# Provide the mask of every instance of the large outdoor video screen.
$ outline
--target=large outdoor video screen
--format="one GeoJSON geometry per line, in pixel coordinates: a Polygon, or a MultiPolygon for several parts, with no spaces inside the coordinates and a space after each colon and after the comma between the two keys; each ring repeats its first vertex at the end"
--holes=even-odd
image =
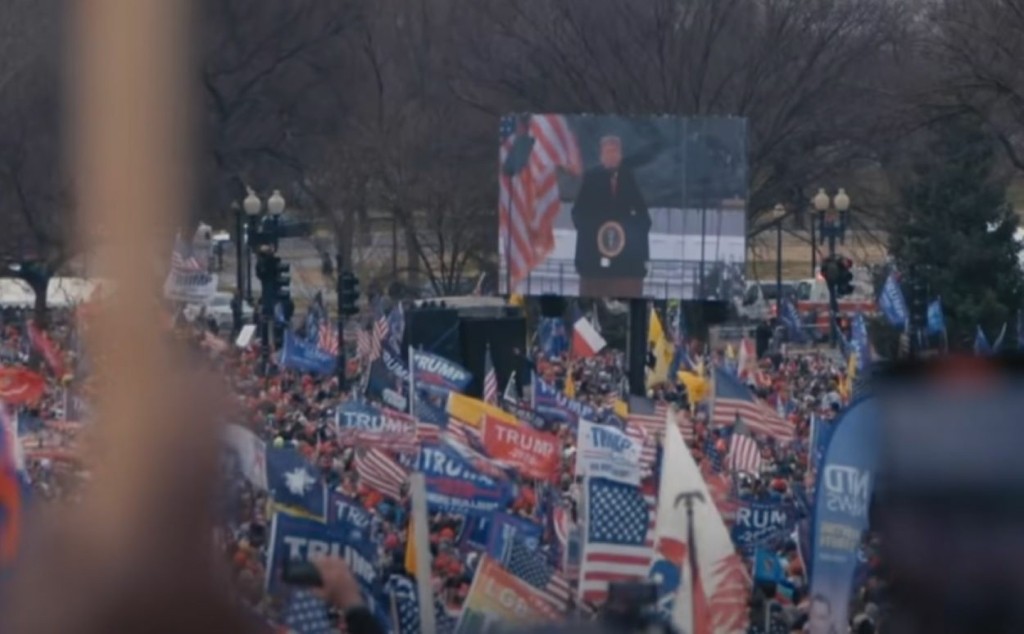
{"type": "Polygon", "coordinates": [[[531,114],[503,117],[499,163],[499,243],[501,290],[527,295],[556,294],[564,296],[706,300],[724,299],[742,290],[746,250],[747,147],[745,119],[531,114]]]}

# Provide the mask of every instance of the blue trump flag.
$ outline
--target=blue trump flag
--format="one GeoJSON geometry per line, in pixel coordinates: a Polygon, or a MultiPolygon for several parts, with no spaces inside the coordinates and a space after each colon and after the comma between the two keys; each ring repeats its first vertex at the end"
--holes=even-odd
{"type": "Polygon", "coordinates": [[[858,311],[855,315],[853,321],[852,326],[851,349],[857,356],[857,370],[862,373],[869,371],[872,360],[871,357],[871,351],[867,327],[863,314],[858,311]]]}
{"type": "Polygon", "coordinates": [[[593,421],[600,421],[602,417],[598,411],[588,404],[567,397],[561,392],[534,373],[532,377],[532,389],[535,411],[545,418],[554,421],[562,421],[574,424],[581,418],[593,421]]]}
{"type": "Polygon", "coordinates": [[[424,444],[421,449],[416,464],[417,470],[422,472],[426,478],[428,507],[433,511],[464,513],[481,512],[491,512],[505,508],[509,497],[509,492],[506,484],[488,475],[482,473],[468,460],[446,444],[424,444]]]}
{"type": "Polygon", "coordinates": [[[472,373],[460,365],[439,355],[417,350],[411,350],[410,365],[414,374],[416,389],[432,394],[443,396],[453,391],[461,393],[472,380],[472,373]]]}
{"type": "Polygon", "coordinates": [[[782,301],[782,310],[781,319],[787,329],[787,333],[791,341],[801,343],[806,340],[806,334],[803,328],[803,324],[798,311],[795,305],[791,299],[787,298],[782,301]]]}
{"type": "Polygon", "coordinates": [[[341,524],[327,524],[279,512],[274,515],[271,529],[270,548],[267,557],[267,573],[266,584],[269,592],[277,592],[282,586],[281,577],[286,560],[308,561],[317,557],[334,556],[344,559],[358,582],[368,606],[372,612],[376,611],[375,601],[380,585],[375,561],[376,545],[367,537],[357,540],[351,526],[341,524]]]}
{"type": "Polygon", "coordinates": [[[487,555],[501,562],[510,547],[513,540],[520,540],[530,550],[537,550],[540,546],[544,531],[542,526],[534,522],[515,516],[503,513],[492,515],[487,546],[487,555]]]}
{"type": "Polygon", "coordinates": [[[319,348],[317,343],[303,340],[286,329],[284,339],[284,343],[280,355],[280,362],[283,367],[302,372],[317,374],[331,374],[335,371],[337,359],[334,355],[319,348]]]}
{"type": "Polygon", "coordinates": [[[927,306],[927,330],[928,334],[942,334],[946,329],[941,301],[940,299],[936,299],[927,306]]]}
{"type": "Polygon", "coordinates": [[[317,518],[325,517],[327,490],[317,471],[296,451],[292,449],[268,448],[266,454],[266,464],[268,487],[276,503],[280,505],[317,518]]]}
{"type": "Polygon", "coordinates": [[[545,356],[550,357],[558,357],[569,349],[568,339],[564,322],[561,317],[542,317],[537,330],[540,347],[545,356]]]}
{"type": "Polygon", "coordinates": [[[909,316],[907,306],[900,286],[897,280],[895,272],[892,272],[887,278],[879,298],[879,304],[883,313],[891,325],[900,329],[904,328],[909,316]]]}
{"type": "Polygon", "coordinates": [[[845,631],[848,620],[848,604],[851,596],[861,542],[869,526],[869,507],[873,491],[878,458],[878,408],[876,399],[866,398],[855,402],[837,422],[818,476],[813,531],[813,563],[811,569],[811,591],[813,598],[829,603],[831,624],[835,631],[845,631]]]}
{"type": "Polygon", "coordinates": [[[734,545],[749,557],[757,548],[775,548],[785,543],[795,527],[798,513],[795,505],[778,502],[745,502],[737,510],[736,519],[731,532],[734,545]]]}

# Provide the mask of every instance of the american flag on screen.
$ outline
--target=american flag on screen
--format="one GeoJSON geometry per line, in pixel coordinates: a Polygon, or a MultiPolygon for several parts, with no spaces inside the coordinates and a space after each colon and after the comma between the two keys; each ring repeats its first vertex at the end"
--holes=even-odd
{"type": "Polygon", "coordinates": [[[493,363],[489,343],[486,348],[484,369],[483,390],[483,398],[484,402],[494,405],[498,404],[498,393],[499,391],[498,382],[493,363]]]}
{"type": "Polygon", "coordinates": [[[568,581],[552,567],[548,565],[546,554],[529,548],[521,538],[514,538],[509,542],[501,562],[502,566],[510,573],[530,585],[535,591],[536,596],[547,602],[559,612],[566,612],[571,594],[571,587],[568,581]]]}
{"type": "Polygon", "coordinates": [[[560,168],[578,174],[582,167],[578,143],[565,117],[560,115],[532,115],[527,118],[512,116],[503,117],[500,124],[499,181],[499,205],[501,248],[505,251],[506,263],[509,268],[509,279],[513,288],[526,278],[533,269],[547,258],[554,248],[554,222],[561,208],[561,202],[557,176],[560,168]],[[518,139],[529,136],[535,141],[526,165],[512,177],[505,172],[506,163],[518,139]]]}
{"type": "Polygon", "coordinates": [[[653,556],[655,510],[655,498],[644,494],[640,488],[604,479],[588,479],[586,494],[586,537],[581,574],[580,593],[585,602],[600,604],[607,598],[608,582],[646,578],[653,556]]]}
{"type": "Polygon", "coordinates": [[[760,448],[757,442],[749,433],[745,424],[741,421],[737,421],[736,426],[733,431],[729,451],[726,457],[726,466],[730,472],[743,472],[755,474],[760,474],[762,463],[760,448]]]}
{"type": "Polygon", "coordinates": [[[384,451],[377,449],[369,449],[361,454],[357,452],[354,462],[355,469],[362,483],[396,500],[402,499],[401,490],[408,477],[408,473],[406,469],[384,451]]]}
{"type": "Polygon", "coordinates": [[[794,434],[793,426],[779,416],[777,412],[756,398],[747,387],[722,368],[716,367],[714,371],[714,394],[712,424],[716,426],[728,426],[733,424],[737,417],[742,418],[753,432],[768,435],[785,442],[792,441],[794,434]]]}

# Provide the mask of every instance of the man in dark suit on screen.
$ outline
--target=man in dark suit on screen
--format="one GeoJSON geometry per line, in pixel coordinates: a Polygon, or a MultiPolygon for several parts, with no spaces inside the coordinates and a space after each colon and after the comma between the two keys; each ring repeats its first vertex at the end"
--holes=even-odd
{"type": "Polygon", "coordinates": [[[586,172],[572,210],[572,219],[577,232],[575,263],[580,279],[580,295],[599,297],[642,297],[649,251],[648,237],[651,226],[650,216],[632,171],[622,165],[622,140],[615,136],[605,136],[600,141],[600,159],[601,165],[586,172]]]}

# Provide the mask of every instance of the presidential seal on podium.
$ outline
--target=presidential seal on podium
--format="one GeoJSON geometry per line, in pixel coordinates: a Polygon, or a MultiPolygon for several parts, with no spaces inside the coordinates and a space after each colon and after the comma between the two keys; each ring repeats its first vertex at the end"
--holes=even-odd
{"type": "Polygon", "coordinates": [[[626,243],[626,237],[624,228],[621,223],[614,221],[607,221],[598,228],[597,235],[597,246],[598,250],[601,255],[601,267],[606,268],[611,265],[611,260],[621,254],[625,247],[626,243]]]}

